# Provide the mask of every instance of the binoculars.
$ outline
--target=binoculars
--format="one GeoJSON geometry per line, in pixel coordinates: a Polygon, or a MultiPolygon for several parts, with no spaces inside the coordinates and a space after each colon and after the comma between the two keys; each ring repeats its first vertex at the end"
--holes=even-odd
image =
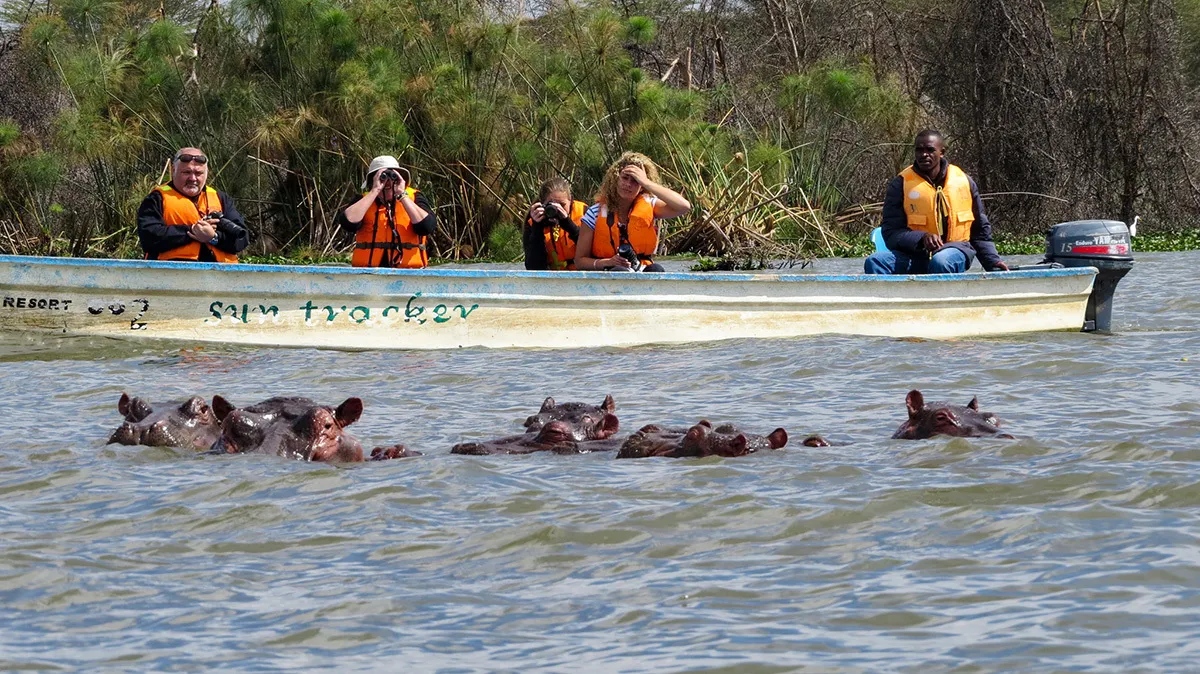
{"type": "Polygon", "coordinates": [[[393,168],[387,168],[380,175],[380,183],[393,183],[398,182],[402,177],[406,183],[411,183],[411,178],[409,172],[405,169],[401,168],[397,169],[393,168]]]}

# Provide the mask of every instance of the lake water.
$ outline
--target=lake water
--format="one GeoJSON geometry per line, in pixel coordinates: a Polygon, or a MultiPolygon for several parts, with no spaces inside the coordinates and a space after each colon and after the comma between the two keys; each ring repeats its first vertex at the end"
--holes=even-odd
{"type": "MultiPolygon", "coordinates": [[[[1117,291],[1112,335],[1061,333],[945,342],[836,337],[624,349],[351,353],[309,350],[178,348],[120,342],[4,337],[0,344],[0,602],[0,669],[235,671],[908,672],[1195,671],[1200,638],[1200,253],[1143,254],[1117,291]],[[353,394],[367,403],[362,421],[352,428],[367,447],[400,441],[427,456],[344,468],[258,456],[199,456],[175,450],[105,446],[122,390],[156,400],[218,393],[242,405],[273,395],[306,395],[334,404],[353,394]],[[612,455],[463,457],[447,453],[455,442],[514,434],[545,397],[596,402],[613,394],[624,432],[652,422],[734,421],[760,433],[783,425],[794,440],[786,449],[735,459],[614,461],[612,455]],[[962,404],[976,394],[1019,440],[890,441],[911,388],[962,404]],[[845,446],[809,450],[794,441],[818,431],[845,446]]],[[[853,272],[860,261],[818,261],[817,272],[853,272]]]]}

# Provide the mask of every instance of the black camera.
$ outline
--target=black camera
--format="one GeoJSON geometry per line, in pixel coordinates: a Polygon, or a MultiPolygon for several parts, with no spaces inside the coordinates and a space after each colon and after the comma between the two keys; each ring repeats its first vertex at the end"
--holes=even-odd
{"type": "Polygon", "coordinates": [[[208,220],[220,220],[224,217],[224,213],[218,210],[210,212],[203,217],[203,219],[208,220]]]}
{"type": "Polygon", "coordinates": [[[543,221],[547,224],[556,225],[560,225],[565,221],[569,221],[570,220],[569,216],[564,215],[557,206],[545,205],[544,210],[543,221]]]}
{"type": "Polygon", "coordinates": [[[631,245],[627,241],[620,244],[617,250],[617,254],[629,261],[633,269],[636,270],[640,268],[640,262],[636,254],[631,245]]]}

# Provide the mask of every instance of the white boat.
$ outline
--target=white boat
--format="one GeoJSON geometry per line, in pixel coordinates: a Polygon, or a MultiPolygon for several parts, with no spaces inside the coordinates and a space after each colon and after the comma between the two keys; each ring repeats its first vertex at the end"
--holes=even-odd
{"type": "Polygon", "coordinates": [[[1054,330],[1081,330],[1096,271],[1093,267],[925,276],[824,275],[803,273],[665,273],[547,272],[483,269],[438,269],[408,270],[0,256],[0,312],[4,329],[58,334],[232,344],[345,349],[406,349],[622,346],[748,338],[786,338],[831,333],[939,339],[1054,330]]]}

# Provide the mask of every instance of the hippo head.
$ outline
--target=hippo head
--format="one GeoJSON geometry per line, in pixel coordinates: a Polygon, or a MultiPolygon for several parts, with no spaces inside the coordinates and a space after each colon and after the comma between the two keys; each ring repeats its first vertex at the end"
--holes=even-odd
{"type": "Polygon", "coordinates": [[[679,449],[682,436],[686,431],[679,429],[666,428],[658,425],[651,424],[642,427],[623,442],[615,458],[643,458],[657,456],[671,456],[679,449]]]}
{"type": "Polygon", "coordinates": [[[344,432],[344,428],[358,420],[363,410],[361,398],[349,398],[335,409],[300,398],[276,398],[246,408],[230,410],[223,418],[221,436],[213,446],[214,451],[229,453],[265,453],[311,461],[355,462],[363,461],[363,451],[359,440],[344,432]]]}
{"type": "Polygon", "coordinates": [[[557,404],[552,397],[547,397],[538,413],[527,418],[524,424],[527,432],[538,432],[546,423],[556,420],[567,424],[571,430],[573,439],[580,442],[590,440],[604,440],[615,434],[619,429],[619,422],[614,413],[615,403],[611,395],[607,395],[603,402],[598,406],[577,402],[557,404]]]}
{"type": "Polygon", "coordinates": [[[999,429],[1000,421],[994,413],[980,411],[977,398],[973,398],[966,406],[954,405],[938,402],[926,404],[920,390],[912,390],[907,394],[906,401],[909,419],[901,425],[893,436],[894,439],[925,439],[938,435],[944,435],[962,437],[992,437],[1013,439],[1012,435],[1003,432],[999,429]]]}
{"type": "Polygon", "coordinates": [[[410,450],[402,444],[396,444],[388,447],[377,447],[373,449],[370,455],[369,461],[378,461],[422,456],[422,453],[416,450],[410,450]]]}
{"type": "Polygon", "coordinates": [[[296,446],[292,452],[295,456],[306,457],[308,461],[338,462],[359,462],[363,460],[363,451],[361,445],[357,439],[343,432],[344,428],[360,418],[363,408],[361,399],[354,397],[346,400],[334,410],[324,407],[314,407],[292,424],[292,434],[296,439],[296,446]]]}
{"type": "Polygon", "coordinates": [[[197,395],[182,402],[151,403],[141,398],[122,393],[118,403],[118,410],[126,420],[110,436],[108,443],[201,449],[209,448],[220,433],[219,419],[213,408],[197,395]]]}
{"type": "Polygon", "coordinates": [[[480,455],[513,454],[525,454],[543,451],[566,454],[580,452],[579,445],[574,439],[572,426],[562,420],[550,420],[540,427],[536,433],[530,432],[489,441],[460,443],[451,448],[451,454],[480,455]]]}
{"type": "Polygon", "coordinates": [[[714,429],[708,421],[702,421],[689,429],[682,442],[681,456],[719,456],[730,457],[743,456],[764,449],[777,449],[786,445],[788,438],[786,430],[779,427],[766,436],[744,433],[731,424],[724,424],[714,429]]]}

